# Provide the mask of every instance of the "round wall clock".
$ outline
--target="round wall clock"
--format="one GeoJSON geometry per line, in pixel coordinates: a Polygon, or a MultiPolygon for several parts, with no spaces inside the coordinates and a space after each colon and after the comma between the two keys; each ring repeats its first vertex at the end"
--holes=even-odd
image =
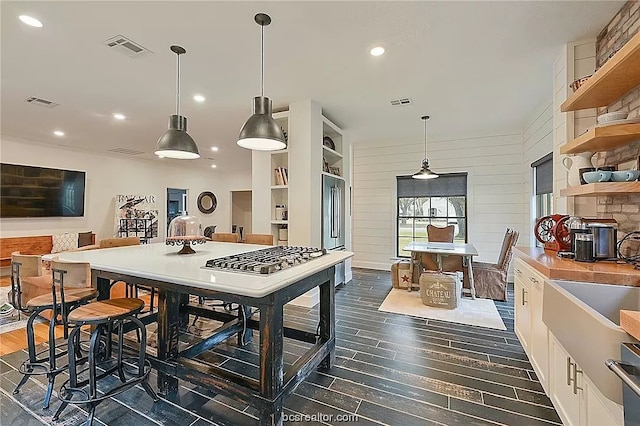
{"type": "Polygon", "coordinates": [[[216,197],[212,192],[208,191],[204,191],[198,196],[197,203],[198,208],[200,212],[207,214],[213,213],[217,206],[217,201],[216,197]]]}

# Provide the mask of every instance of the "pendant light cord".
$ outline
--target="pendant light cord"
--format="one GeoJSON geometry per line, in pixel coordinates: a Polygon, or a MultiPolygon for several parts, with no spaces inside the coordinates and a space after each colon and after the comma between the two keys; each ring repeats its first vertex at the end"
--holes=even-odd
{"type": "Polygon", "coordinates": [[[176,115],[180,117],[180,55],[181,54],[177,53],[177,68],[176,95],[176,115]]]}
{"type": "Polygon", "coordinates": [[[262,24],[261,27],[261,76],[260,74],[261,80],[261,90],[260,94],[262,98],[264,95],[264,24],[262,24]]]}
{"type": "Polygon", "coordinates": [[[427,160],[427,119],[424,119],[424,131],[425,149],[425,160],[427,160]]]}

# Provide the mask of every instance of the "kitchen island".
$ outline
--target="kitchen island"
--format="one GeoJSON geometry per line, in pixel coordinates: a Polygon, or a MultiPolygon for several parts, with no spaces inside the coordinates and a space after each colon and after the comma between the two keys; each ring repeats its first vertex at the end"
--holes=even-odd
{"type": "Polygon", "coordinates": [[[143,321],[147,323],[157,320],[157,350],[147,355],[153,365],[158,371],[158,388],[161,394],[177,392],[179,379],[183,379],[255,406],[260,412],[260,423],[266,425],[278,425],[282,423],[282,402],[318,366],[330,368],[335,358],[335,311],[334,266],[352,256],[352,252],[342,251],[330,252],[314,259],[268,275],[216,270],[203,267],[208,260],[263,249],[257,245],[209,242],[196,248],[197,253],[189,255],[178,255],[175,248],[163,243],[60,254],[60,260],[90,262],[92,275],[92,285],[99,290],[99,299],[108,299],[112,283],[119,281],[158,288],[158,313],[150,313],[143,321]],[[260,352],[259,379],[248,378],[200,361],[196,357],[219,342],[237,334],[241,345],[249,339],[248,329],[259,330],[260,352]],[[319,326],[316,334],[285,327],[283,321],[283,305],[315,287],[320,287],[319,326]],[[179,346],[180,333],[188,321],[188,314],[214,319],[225,323],[214,334],[184,349],[179,346]],[[283,370],[284,337],[305,342],[313,345],[288,371],[283,370]],[[237,316],[189,304],[189,294],[240,305],[237,316]],[[259,310],[259,320],[251,319],[251,306],[259,310]]]}

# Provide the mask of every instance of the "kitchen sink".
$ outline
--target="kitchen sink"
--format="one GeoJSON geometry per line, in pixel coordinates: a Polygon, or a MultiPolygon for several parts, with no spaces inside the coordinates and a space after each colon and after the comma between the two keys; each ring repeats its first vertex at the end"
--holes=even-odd
{"type": "Polygon", "coordinates": [[[606,359],[620,359],[620,342],[638,342],[620,327],[620,310],[640,310],[640,287],[556,280],[546,280],[544,287],[542,313],[543,321],[574,360],[604,396],[617,403],[622,405],[622,387],[619,380],[605,365],[606,359]]]}

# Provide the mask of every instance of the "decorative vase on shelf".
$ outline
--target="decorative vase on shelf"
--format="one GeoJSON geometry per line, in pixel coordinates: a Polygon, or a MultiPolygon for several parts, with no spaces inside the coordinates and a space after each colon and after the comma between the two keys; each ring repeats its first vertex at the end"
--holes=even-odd
{"type": "Polygon", "coordinates": [[[585,152],[583,153],[575,154],[574,156],[568,157],[568,156],[563,158],[562,163],[568,171],[568,176],[567,180],[568,186],[578,186],[581,184],[580,179],[580,169],[594,167],[591,160],[595,152],[585,152]]]}

